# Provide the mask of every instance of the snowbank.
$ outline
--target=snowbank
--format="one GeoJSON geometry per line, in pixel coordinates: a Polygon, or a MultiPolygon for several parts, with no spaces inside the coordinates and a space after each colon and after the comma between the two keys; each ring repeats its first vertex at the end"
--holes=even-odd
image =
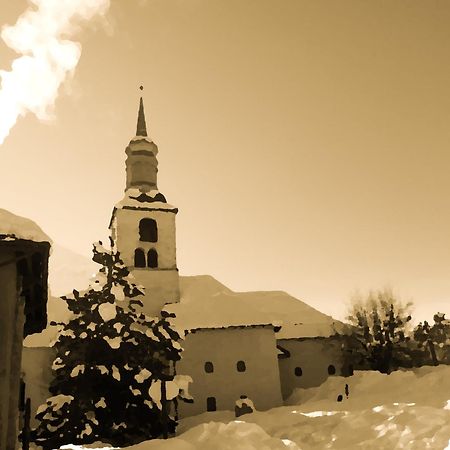
{"type": "Polygon", "coordinates": [[[159,440],[149,441],[127,448],[135,450],[230,450],[300,450],[296,444],[285,440],[285,442],[280,438],[275,438],[268,435],[259,425],[238,421],[233,421],[228,424],[213,422],[196,426],[179,437],[166,440],[159,440]]]}
{"type": "Polygon", "coordinates": [[[13,240],[18,239],[31,240],[37,242],[52,242],[49,237],[45,234],[39,226],[31,220],[14,214],[4,209],[0,209],[0,240],[13,240]]]}
{"type": "Polygon", "coordinates": [[[235,419],[232,411],[218,411],[184,419],[178,428],[178,436],[170,439],[149,441],[127,448],[135,450],[320,450],[328,449],[353,450],[361,449],[376,450],[406,449],[411,450],[450,450],[450,366],[440,366],[435,368],[425,367],[413,371],[397,372],[390,375],[383,375],[377,372],[357,372],[350,378],[331,377],[321,386],[307,390],[298,389],[289,400],[290,405],[263,412],[256,411],[235,419]],[[345,384],[349,385],[349,398],[345,398],[345,384]],[[335,400],[339,393],[344,397],[342,403],[335,400]]]}
{"type": "MultiPolygon", "coordinates": [[[[450,367],[446,366],[425,367],[411,371],[399,371],[387,376],[376,372],[356,372],[354,376],[349,378],[331,377],[320,387],[308,389],[297,389],[288,401],[290,405],[263,412],[256,412],[240,417],[240,420],[257,425],[273,438],[286,439],[293,442],[303,450],[313,450],[331,449],[350,450],[364,448],[370,450],[383,450],[402,449],[417,450],[430,449],[437,450],[450,449],[450,367]],[[345,398],[345,384],[349,385],[349,398],[345,398]],[[340,393],[344,397],[342,402],[335,401],[340,393]]],[[[180,433],[203,422],[211,419],[226,423],[234,420],[232,412],[217,412],[204,414],[182,420],[179,429],[180,433]]]]}

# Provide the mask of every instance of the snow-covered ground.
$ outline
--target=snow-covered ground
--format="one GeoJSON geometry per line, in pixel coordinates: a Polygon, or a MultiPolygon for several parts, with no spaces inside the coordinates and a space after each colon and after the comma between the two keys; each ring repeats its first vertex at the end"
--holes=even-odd
{"type": "Polygon", "coordinates": [[[385,450],[403,449],[416,450],[433,449],[437,450],[450,449],[450,366],[441,366],[434,368],[426,367],[410,371],[399,371],[387,376],[376,372],[357,372],[350,378],[332,377],[320,387],[304,390],[299,388],[289,400],[286,406],[242,416],[236,421],[232,412],[220,412],[208,413],[182,420],[178,429],[179,435],[173,439],[148,441],[128,448],[135,450],[272,450],[346,449],[385,450]],[[345,384],[349,386],[349,398],[345,397],[345,384]],[[343,402],[336,402],[338,394],[343,395],[343,402]]]}

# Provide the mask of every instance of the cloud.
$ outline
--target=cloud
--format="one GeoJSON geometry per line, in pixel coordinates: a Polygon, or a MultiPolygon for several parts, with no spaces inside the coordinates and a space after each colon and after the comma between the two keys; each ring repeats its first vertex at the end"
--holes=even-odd
{"type": "Polygon", "coordinates": [[[42,120],[49,119],[60,87],[67,77],[74,72],[81,55],[81,44],[71,39],[80,29],[81,25],[99,15],[105,15],[110,5],[110,0],[30,0],[35,5],[29,7],[18,19],[14,26],[2,26],[1,37],[5,43],[19,55],[12,63],[10,71],[0,70],[0,145],[2,144],[19,117],[31,112],[42,120]]]}

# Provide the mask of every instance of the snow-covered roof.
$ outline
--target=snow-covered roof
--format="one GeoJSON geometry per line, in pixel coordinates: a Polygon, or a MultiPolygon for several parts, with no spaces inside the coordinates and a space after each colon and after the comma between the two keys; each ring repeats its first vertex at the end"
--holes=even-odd
{"type": "Polygon", "coordinates": [[[46,242],[51,243],[51,239],[44,233],[40,227],[31,220],[14,214],[4,209],[0,209],[0,241],[8,241],[21,239],[22,240],[28,240],[36,242],[46,242]]]}
{"type": "Polygon", "coordinates": [[[244,326],[267,325],[282,326],[276,334],[277,339],[287,339],[303,337],[331,336],[340,330],[342,324],[331,317],[320,312],[303,302],[282,291],[234,292],[210,276],[204,275],[202,276],[180,277],[180,284],[181,298],[180,302],[167,305],[164,310],[175,313],[177,326],[186,330],[244,326]]]}
{"type": "Polygon", "coordinates": [[[152,190],[148,192],[144,192],[139,189],[133,188],[128,188],[125,192],[123,199],[116,204],[114,208],[110,224],[111,226],[116,210],[121,209],[131,209],[153,211],[158,211],[178,212],[177,208],[167,203],[163,194],[158,190],[152,190]]]}

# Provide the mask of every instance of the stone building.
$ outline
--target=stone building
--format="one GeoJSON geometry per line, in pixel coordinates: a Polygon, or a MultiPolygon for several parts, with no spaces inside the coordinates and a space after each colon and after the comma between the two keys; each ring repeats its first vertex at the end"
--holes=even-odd
{"type": "Polygon", "coordinates": [[[15,215],[5,210],[0,210],[0,450],[11,450],[16,448],[19,425],[19,408],[23,411],[25,407],[25,393],[21,378],[22,343],[24,338],[29,335],[40,332],[46,327],[47,321],[46,307],[47,299],[47,288],[48,262],[50,247],[50,240],[32,221],[15,215]]]}
{"type": "MultiPolygon", "coordinates": [[[[124,198],[114,206],[109,227],[114,249],[120,252],[121,257],[138,283],[145,286],[144,309],[147,314],[155,316],[163,309],[176,315],[175,326],[186,331],[182,360],[176,366],[177,373],[189,375],[194,379],[189,389],[195,403],[179,405],[179,417],[184,417],[215,410],[234,410],[235,402],[245,395],[252,400],[256,408],[263,410],[282,405],[283,399],[287,398],[295,387],[308,387],[318,385],[331,375],[340,375],[343,364],[337,332],[342,331],[342,324],[284,292],[234,292],[210,276],[179,277],[176,259],[176,217],[178,209],[168,203],[165,197],[158,189],[157,181],[158,163],[157,158],[158,148],[147,132],[143,102],[141,98],[139,107],[136,136],[132,138],[126,149],[126,182],[124,198]]],[[[24,365],[28,386],[33,390],[32,403],[35,408],[44,401],[51,374],[48,367],[35,374],[28,362],[38,357],[43,362],[52,360],[52,350],[49,346],[54,335],[47,329],[44,335],[27,340],[27,357],[24,365]]]]}

